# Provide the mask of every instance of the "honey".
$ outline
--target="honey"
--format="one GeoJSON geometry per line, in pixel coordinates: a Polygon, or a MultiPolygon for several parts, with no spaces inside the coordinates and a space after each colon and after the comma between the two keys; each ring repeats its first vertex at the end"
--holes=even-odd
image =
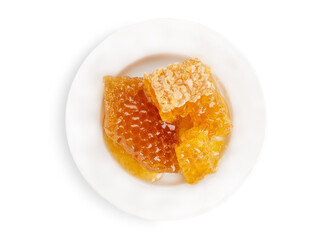
{"type": "Polygon", "coordinates": [[[175,152],[175,146],[177,142],[177,136],[178,126],[162,121],[156,107],[146,97],[143,86],[143,82],[141,78],[118,77],[111,77],[109,76],[104,78],[105,89],[104,102],[105,107],[104,128],[106,135],[121,147],[149,171],[160,173],[163,172],[179,172],[179,167],[175,152]]]}
{"type": "Polygon", "coordinates": [[[104,78],[105,91],[104,98],[105,113],[104,118],[104,130],[109,149],[114,152],[116,157],[122,166],[133,175],[152,182],[158,180],[163,172],[177,173],[181,171],[188,183],[195,184],[207,175],[216,171],[225,143],[224,141],[214,141],[216,137],[227,137],[232,129],[232,125],[227,104],[218,89],[209,67],[203,64],[197,59],[190,59],[180,63],[170,64],[166,69],[160,68],[149,74],[144,73],[144,78],[118,77],[108,76],[104,78]]]}

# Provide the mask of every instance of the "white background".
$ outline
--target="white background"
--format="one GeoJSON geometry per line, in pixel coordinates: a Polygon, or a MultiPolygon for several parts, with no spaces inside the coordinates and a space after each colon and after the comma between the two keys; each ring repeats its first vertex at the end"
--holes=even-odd
{"type": "Polygon", "coordinates": [[[39,1],[0,1],[0,210],[0,239],[135,239],[206,239],[214,237],[220,239],[326,239],[326,68],[326,1],[275,1],[249,0],[207,1],[203,0],[189,1],[166,0],[162,1],[39,1]],[[267,114],[267,128],[265,142],[258,163],[247,180],[236,192],[217,208],[203,215],[189,219],[166,222],[151,222],[133,217],[119,211],[100,197],[88,186],[75,167],[66,143],[64,124],[65,103],[70,85],[79,66],[88,53],[111,32],[132,23],[159,17],[181,18],[196,21],[216,30],[236,45],[250,61],[257,73],[265,95],[267,114]]]}

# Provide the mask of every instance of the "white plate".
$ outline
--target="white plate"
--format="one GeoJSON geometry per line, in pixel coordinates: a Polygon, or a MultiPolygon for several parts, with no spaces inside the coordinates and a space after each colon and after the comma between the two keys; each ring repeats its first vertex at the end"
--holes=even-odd
{"type": "Polygon", "coordinates": [[[249,174],[255,163],[263,141],[265,120],[264,102],[259,84],[251,67],[241,54],[230,43],[217,33],[198,24],[186,21],[167,19],[159,19],[144,22],[124,28],[107,37],[102,43],[98,45],[82,64],[72,84],[68,99],[66,111],[66,127],[68,142],[73,158],[82,174],[89,184],[102,196],[118,208],[124,211],[137,216],[150,219],[175,219],[189,217],[203,212],[217,205],[237,187],[245,178],[249,174]],[[181,180],[177,180],[170,175],[166,176],[160,181],[154,184],[146,183],[133,177],[123,170],[111,156],[103,141],[101,119],[101,109],[103,89],[102,77],[106,75],[116,75],[122,72],[135,76],[142,76],[145,71],[150,72],[159,67],[165,67],[167,64],[182,60],[189,57],[196,57],[209,66],[222,84],[228,97],[234,126],[228,147],[223,156],[216,174],[210,175],[196,185],[189,185],[181,180]],[[142,61],[137,61],[146,58],[142,61]]]}

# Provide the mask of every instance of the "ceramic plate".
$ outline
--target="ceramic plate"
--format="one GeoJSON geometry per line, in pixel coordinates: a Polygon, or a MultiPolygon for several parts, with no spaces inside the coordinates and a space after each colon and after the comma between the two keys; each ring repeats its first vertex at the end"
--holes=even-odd
{"type": "Polygon", "coordinates": [[[74,160],[80,171],[89,184],[103,197],[118,208],[133,215],[149,219],[179,219],[199,214],[217,205],[243,182],[256,162],[263,141],[265,120],[263,95],[256,77],[251,67],[239,51],[223,37],[215,32],[201,25],[187,21],[167,19],[159,19],[144,22],[124,28],[110,35],[90,53],[81,66],[72,84],[67,103],[66,112],[66,129],[69,146],[74,160]],[[211,68],[224,95],[228,100],[234,127],[227,147],[220,162],[217,173],[207,176],[196,185],[189,185],[178,174],[165,174],[161,180],[155,183],[147,183],[137,179],[125,172],[111,156],[107,149],[103,140],[101,110],[103,95],[103,76],[124,74],[132,76],[143,76],[144,72],[150,72],[159,67],[166,67],[169,63],[179,62],[196,57],[211,68]]]}

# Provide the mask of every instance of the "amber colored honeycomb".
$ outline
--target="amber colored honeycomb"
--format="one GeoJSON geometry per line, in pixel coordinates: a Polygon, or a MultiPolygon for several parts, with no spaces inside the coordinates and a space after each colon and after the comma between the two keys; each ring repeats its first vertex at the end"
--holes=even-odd
{"type": "Polygon", "coordinates": [[[182,172],[188,183],[193,184],[197,183],[199,180],[203,179],[205,175],[213,173],[216,171],[217,165],[220,158],[223,147],[225,145],[224,141],[210,141],[208,134],[208,131],[203,131],[196,128],[192,128],[184,133],[182,136],[182,140],[179,146],[176,147],[176,153],[179,163],[182,172]]]}
{"type": "Polygon", "coordinates": [[[104,130],[108,137],[121,146],[148,170],[159,173],[164,172],[178,172],[179,168],[175,152],[175,146],[177,143],[177,134],[178,130],[176,125],[167,123],[162,121],[157,109],[152,102],[149,101],[145,94],[142,78],[118,77],[114,77],[108,76],[104,78],[105,89],[104,100],[105,107],[104,130]]]}

